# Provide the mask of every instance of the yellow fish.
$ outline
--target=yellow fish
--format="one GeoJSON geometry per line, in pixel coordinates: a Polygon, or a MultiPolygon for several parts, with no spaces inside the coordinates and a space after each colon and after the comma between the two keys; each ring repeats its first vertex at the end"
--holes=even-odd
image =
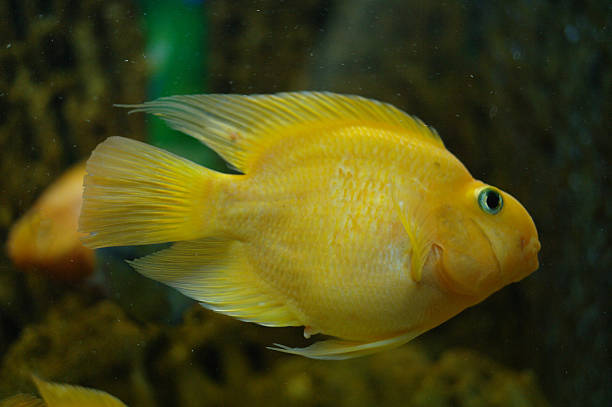
{"type": "Polygon", "coordinates": [[[93,389],[77,386],[48,382],[33,376],[33,380],[43,400],[22,393],[4,400],[0,401],[0,407],[127,407],[121,401],[108,393],[93,389]]]}
{"type": "Polygon", "coordinates": [[[211,310],[267,326],[305,326],[304,336],[320,333],[335,337],[301,349],[278,345],[273,349],[318,359],[345,359],[399,346],[475,304],[507,284],[518,281],[537,269],[540,244],[532,218],[516,199],[501,190],[473,179],[461,162],[446,150],[436,131],[391,105],[355,96],[310,92],[269,95],[200,95],[167,97],[132,107],[164,118],[170,125],[211,147],[243,174],[234,175],[218,173],[148,144],[113,136],[98,146],[87,163],[81,227],[87,247],[97,247],[175,242],[172,247],[130,262],[138,272],[176,288],[211,310]]]}
{"type": "Polygon", "coordinates": [[[27,271],[37,270],[57,279],[69,281],[76,281],[81,280],[93,273],[94,265],[94,254],[92,250],[83,246],[78,231],[78,220],[82,202],[82,186],[85,173],[85,163],[81,163],[71,168],[63,174],[45,190],[32,207],[12,226],[8,236],[6,248],[9,256],[16,266],[27,271]]]}

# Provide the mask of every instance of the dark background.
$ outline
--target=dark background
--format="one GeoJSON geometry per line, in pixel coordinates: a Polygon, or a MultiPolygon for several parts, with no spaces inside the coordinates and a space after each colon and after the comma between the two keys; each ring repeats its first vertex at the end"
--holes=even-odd
{"type": "MultiPolygon", "coordinates": [[[[263,93],[310,89],[353,93],[390,102],[437,128],[447,147],[478,177],[515,195],[533,215],[541,240],[540,270],[418,339],[415,345],[440,366],[446,359],[472,360],[463,353],[448,355],[447,348],[462,348],[513,371],[527,372],[552,405],[604,406],[612,401],[610,298],[612,291],[610,224],[612,217],[610,178],[612,98],[612,7],[609,1],[460,1],[456,2],[307,0],[298,2],[268,1],[207,1],[209,22],[208,87],[211,92],[263,93]]],[[[68,166],[87,156],[96,143],[113,134],[144,138],[144,120],[112,107],[113,103],[136,103],[146,98],[147,65],[139,4],[128,1],[0,1],[0,173],[0,239],[4,241],[9,225],[26,210],[41,191],[68,166]]],[[[66,375],[59,367],[44,370],[51,378],[104,388],[103,373],[108,379],[130,377],[122,386],[105,385],[136,405],[153,397],[161,406],[205,376],[219,374],[228,351],[218,351],[234,345],[244,347],[250,364],[241,378],[250,382],[272,365],[300,363],[252,350],[279,339],[277,334],[193,310],[191,323],[199,318],[217,321],[212,329],[248,339],[222,341],[194,359],[175,359],[171,350],[174,336],[185,338],[184,327],[165,328],[141,323],[118,328],[117,341],[147,348],[142,354],[129,351],[95,373],[66,375]],[[203,368],[181,373],[168,391],[156,385],[181,361],[203,368]]],[[[0,358],[1,396],[27,387],[25,378],[8,382],[33,366],[29,361],[70,360],[71,352],[51,357],[46,350],[63,344],[56,331],[70,337],[60,315],[89,307],[99,313],[91,320],[74,317],[91,329],[123,312],[94,290],[60,284],[44,278],[17,273],[3,256],[0,261],[0,358]],[[47,343],[36,333],[48,328],[47,343]]],[[[342,371],[350,393],[311,383],[315,393],[330,390],[330,396],[311,399],[314,405],[341,405],[356,388],[350,386],[350,370],[321,371],[325,381],[342,371]]],[[[206,387],[212,399],[229,401],[218,388],[206,387]]],[[[105,343],[97,346],[106,349],[114,342],[101,333],[91,333],[105,343]]],[[[390,393],[382,390],[371,399],[381,404],[390,393]]],[[[537,405],[534,399],[499,405],[537,405]]],[[[354,366],[379,372],[366,361],[354,366]]],[[[406,360],[387,357],[389,366],[406,360]]],[[[453,405],[449,398],[430,405],[453,405]]],[[[295,369],[323,369],[319,364],[295,369]]],[[[209,340],[195,336],[189,343],[209,340]]]]}

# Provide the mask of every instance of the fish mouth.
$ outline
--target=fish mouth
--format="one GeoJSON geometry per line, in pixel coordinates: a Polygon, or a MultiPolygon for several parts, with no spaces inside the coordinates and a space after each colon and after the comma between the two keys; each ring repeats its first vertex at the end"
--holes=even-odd
{"type": "Polygon", "coordinates": [[[538,254],[541,248],[541,244],[536,236],[532,236],[529,240],[522,238],[520,240],[520,244],[523,255],[523,261],[526,266],[525,272],[518,276],[518,278],[513,281],[517,281],[521,279],[535,271],[539,268],[539,261],[538,254]]]}
{"type": "MultiPolygon", "coordinates": [[[[463,296],[478,298],[482,297],[483,293],[489,294],[496,289],[494,288],[503,285],[503,276],[502,265],[496,254],[494,246],[492,241],[481,225],[473,219],[470,219],[471,223],[482,237],[488,246],[491,261],[490,266],[485,269],[480,267],[471,269],[469,273],[463,276],[457,275],[445,266],[444,261],[441,261],[439,266],[436,271],[438,279],[442,286],[454,293],[463,296]]],[[[439,257],[448,255],[442,248],[439,257]]]]}

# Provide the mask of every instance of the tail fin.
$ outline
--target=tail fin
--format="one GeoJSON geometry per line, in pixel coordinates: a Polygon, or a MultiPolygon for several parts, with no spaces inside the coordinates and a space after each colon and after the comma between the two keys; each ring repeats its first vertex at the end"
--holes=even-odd
{"type": "Polygon", "coordinates": [[[91,248],[148,244],[195,239],[209,235],[215,228],[216,215],[213,202],[219,181],[224,175],[213,171],[161,149],[133,140],[120,137],[111,137],[99,145],[93,152],[87,163],[82,207],[79,226],[81,231],[87,234],[83,239],[84,244],[91,248]]]}

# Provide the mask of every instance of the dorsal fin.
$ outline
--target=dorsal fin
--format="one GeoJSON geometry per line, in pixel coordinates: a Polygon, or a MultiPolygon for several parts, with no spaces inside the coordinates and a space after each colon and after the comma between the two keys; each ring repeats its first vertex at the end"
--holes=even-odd
{"type": "Polygon", "coordinates": [[[352,95],[344,95],[325,92],[295,92],[267,95],[189,95],[165,97],[139,105],[120,105],[135,108],[132,112],[139,111],[148,112],[159,116],[166,120],[170,126],[199,140],[217,152],[228,162],[243,172],[248,172],[251,164],[272,140],[315,126],[319,129],[328,127],[355,126],[394,129],[408,137],[413,137],[443,148],[443,144],[436,131],[417,118],[409,115],[391,105],[374,100],[352,95]]]}

